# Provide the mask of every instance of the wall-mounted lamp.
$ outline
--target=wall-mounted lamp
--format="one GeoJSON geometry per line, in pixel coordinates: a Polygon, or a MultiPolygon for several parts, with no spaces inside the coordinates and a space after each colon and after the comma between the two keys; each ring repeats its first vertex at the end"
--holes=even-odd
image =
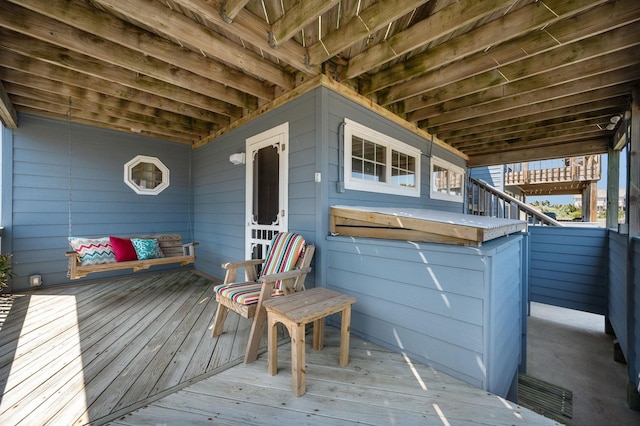
{"type": "Polygon", "coordinates": [[[232,164],[236,165],[245,164],[245,154],[246,153],[243,152],[239,153],[235,153],[230,155],[229,160],[232,164]]]}
{"type": "Polygon", "coordinates": [[[35,287],[43,285],[42,284],[42,279],[41,275],[31,275],[29,278],[29,282],[31,287],[35,287]]]}

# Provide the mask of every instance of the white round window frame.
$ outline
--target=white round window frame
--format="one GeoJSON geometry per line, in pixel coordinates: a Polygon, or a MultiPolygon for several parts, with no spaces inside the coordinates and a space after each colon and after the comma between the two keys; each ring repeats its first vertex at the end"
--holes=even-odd
{"type": "Polygon", "coordinates": [[[124,182],[139,195],[157,195],[169,186],[170,182],[170,171],[158,158],[141,155],[138,155],[124,165],[124,182]],[[134,182],[131,175],[132,175],[132,169],[140,163],[150,163],[155,165],[162,173],[162,182],[154,188],[141,188],[134,182]]]}

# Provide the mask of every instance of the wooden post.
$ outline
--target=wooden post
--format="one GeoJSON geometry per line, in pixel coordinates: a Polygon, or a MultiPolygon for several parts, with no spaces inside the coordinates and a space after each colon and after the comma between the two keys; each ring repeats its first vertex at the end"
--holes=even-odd
{"type": "Polygon", "coordinates": [[[616,150],[610,145],[608,152],[607,184],[606,220],[606,227],[611,229],[615,228],[617,231],[618,221],[619,181],[620,157],[620,152],[616,150]]]}
{"type": "Polygon", "coordinates": [[[584,189],[582,195],[582,203],[583,221],[590,222],[597,222],[597,182],[590,182],[584,189]]]}
{"type": "Polygon", "coordinates": [[[635,299],[637,290],[635,284],[635,276],[638,272],[633,262],[635,257],[633,251],[638,244],[633,244],[633,238],[640,235],[640,87],[635,87],[632,93],[630,137],[629,145],[628,184],[627,219],[629,240],[628,244],[627,267],[627,339],[628,371],[627,403],[631,409],[640,411],[640,395],[637,389],[638,381],[637,360],[640,355],[636,350],[639,344],[635,330],[639,327],[640,321],[634,314],[637,303],[635,299]]]}

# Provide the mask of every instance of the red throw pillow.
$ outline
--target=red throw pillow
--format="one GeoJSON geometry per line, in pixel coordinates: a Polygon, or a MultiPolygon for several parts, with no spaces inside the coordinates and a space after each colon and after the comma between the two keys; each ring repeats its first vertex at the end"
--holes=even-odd
{"type": "Polygon", "coordinates": [[[135,250],[130,239],[126,239],[110,236],[110,243],[115,254],[116,260],[118,262],[122,262],[126,261],[137,260],[137,255],[135,250]]]}

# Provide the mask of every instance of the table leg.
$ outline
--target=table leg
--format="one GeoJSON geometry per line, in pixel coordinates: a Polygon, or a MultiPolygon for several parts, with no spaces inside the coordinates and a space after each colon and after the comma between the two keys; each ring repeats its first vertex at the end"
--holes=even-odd
{"type": "Polygon", "coordinates": [[[273,376],[273,375],[277,374],[277,323],[272,315],[268,315],[268,373],[273,376]]]}
{"type": "Polygon", "coordinates": [[[313,326],[313,349],[319,351],[323,349],[324,324],[324,317],[314,321],[313,326]]]}
{"type": "Polygon", "coordinates": [[[340,366],[344,367],[348,365],[349,357],[349,350],[350,328],[351,306],[349,306],[341,311],[341,326],[340,349],[340,366]]]}
{"type": "Polygon", "coordinates": [[[291,342],[292,358],[291,362],[292,368],[292,388],[295,396],[302,396],[306,391],[305,351],[305,324],[294,324],[289,331],[291,335],[291,342]]]}

